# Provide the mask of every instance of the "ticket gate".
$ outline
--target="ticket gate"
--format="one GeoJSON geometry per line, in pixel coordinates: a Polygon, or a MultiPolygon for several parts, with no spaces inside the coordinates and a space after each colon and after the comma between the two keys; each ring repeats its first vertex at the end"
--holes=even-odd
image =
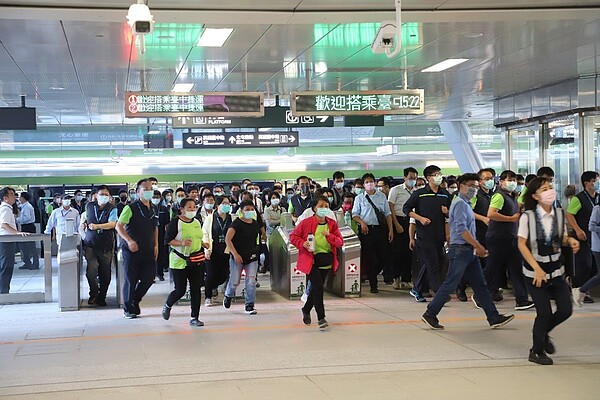
{"type": "Polygon", "coordinates": [[[73,226],[74,220],[66,220],[67,228],[67,234],[60,237],[60,244],[57,257],[58,267],[58,293],[59,307],[61,311],[74,311],[79,310],[80,304],[80,273],[82,262],[80,251],[81,241],[80,236],[76,234],[73,226]]]}
{"type": "Polygon", "coordinates": [[[283,213],[281,226],[277,227],[271,234],[269,238],[269,245],[271,261],[271,271],[270,275],[271,289],[283,297],[291,300],[300,298],[306,289],[306,275],[298,270],[296,268],[298,257],[298,249],[289,241],[289,236],[293,229],[292,217],[290,213],[283,213]]]}
{"type": "Polygon", "coordinates": [[[361,245],[358,237],[350,227],[346,225],[342,211],[336,211],[335,213],[339,228],[343,238],[344,244],[338,252],[338,269],[335,274],[329,276],[325,284],[325,290],[340,297],[361,297],[360,260],[361,245]]]}

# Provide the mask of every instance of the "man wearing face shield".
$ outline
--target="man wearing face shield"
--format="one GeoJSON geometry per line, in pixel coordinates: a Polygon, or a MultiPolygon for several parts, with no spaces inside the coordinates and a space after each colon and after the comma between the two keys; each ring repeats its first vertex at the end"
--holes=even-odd
{"type": "Polygon", "coordinates": [[[67,233],[66,230],[67,220],[71,218],[74,222],[74,227],[76,230],[80,223],[80,215],[78,211],[71,207],[71,196],[66,195],[62,199],[62,207],[55,209],[52,213],[49,219],[44,232],[46,234],[51,234],[53,229],[55,229],[54,235],[55,235],[59,248],[63,236],[67,233]]]}
{"type": "Polygon", "coordinates": [[[310,179],[306,176],[301,176],[297,178],[296,182],[300,191],[300,193],[293,196],[290,200],[289,212],[292,213],[292,217],[295,223],[297,221],[298,217],[302,215],[306,209],[310,208],[312,203],[312,195],[310,192],[310,179]]]}
{"type": "Polygon", "coordinates": [[[86,203],[85,218],[82,218],[80,229],[83,233],[83,249],[87,263],[86,276],[90,287],[88,305],[107,306],[106,297],[111,279],[111,265],[114,252],[115,232],[114,228],[118,219],[116,206],[110,203],[110,192],[108,186],[102,185],[98,188],[97,202],[86,203]]]}
{"type": "Polygon", "coordinates": [[[139,304],[153,283],[156,269],[156,261],[158,254],[158,212],[151,202],[153,195],[151,183],[147,179],[142,179],[137,184],[137,192],[139,199],[125,207],[116,225],[116,229],[122,239],[121,243],[125,276],[125,281],[123,289],[124,316],[129,319],[136,318],[141,313],[139,304]]]}

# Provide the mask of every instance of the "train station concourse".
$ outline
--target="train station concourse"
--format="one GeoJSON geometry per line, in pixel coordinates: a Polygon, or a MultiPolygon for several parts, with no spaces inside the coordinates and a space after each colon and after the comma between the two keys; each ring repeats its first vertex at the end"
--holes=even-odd
{"type": "Polygon", "coordinates": [[[0,0],[0,399],[420,399],[599,399],[600,389],[600,193],[600,0],[218,0],[0,0]]]}

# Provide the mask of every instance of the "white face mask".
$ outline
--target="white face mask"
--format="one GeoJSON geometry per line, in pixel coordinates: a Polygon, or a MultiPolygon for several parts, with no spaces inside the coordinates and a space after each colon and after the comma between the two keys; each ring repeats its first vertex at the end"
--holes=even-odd
{"type": "Polygon", "coordinates": [[[436,186],[440,186],[443,181],[443,176],[439,175],[435,175],[437,176],[433,176],[433,182],[436,186]]]}
{"type": "Polygon", "coordinates": [[[70,206],[71,204],[71,200],[69,199],[63,199],[62,201],[62,205],[65,206],[70,206]]]}
{"type": "Polygon", "coordinates": [[[154,205],[156,205],[160,204],[161,200],[161,199],[156,198],[152,198],[151,201],[154,205]]]}
{"type": "Polygon", "coordinates": [[[99,195],[98,194],[97,199],[99,205],[103,205],[107,204],[109,200],[109,196],[103,195],[99,195]]]}
{"type": "Polygon", "coordinates": [[[343,189],[344,185],[344,182],[338,182],[334,184],[335,188],[339,190],[339,189],[343,189]]]}
{"type": "Polygon", "coordinates": [[[195,218],[196,214],[196,211],[186,211],[185,214],[186,217],[190,219],[191,219],[195,218]]]}
{"type": "Polygon", "coordinates": [[[280,199],[276,198],[275,198],[271,200],[271,204],[275,206],[276,206],[280,203],[280,199]]]}

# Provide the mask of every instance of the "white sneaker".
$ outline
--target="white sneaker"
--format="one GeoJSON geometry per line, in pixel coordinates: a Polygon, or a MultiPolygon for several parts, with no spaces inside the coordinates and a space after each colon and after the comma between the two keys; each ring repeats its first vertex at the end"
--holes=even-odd
{"type": "Polygon", "coordinates": [[[208,297],[205,301],[205,306],[208,307],[212,307],[213,305],[213,303],[211,299],[209,298],[208,297]]]}
{"type": "Polygon", "coordinates": [[[581,308],[583,305],[583,300],[585,296],[585,293],[582,293],[579,288],[572,288],[572,295],[574,304],[581,308]]]}
{"type": "Polygon", "coordinates": [[[400,284],[401,286],[400,280],[398,278],[394,278],[393,284],[392,286],[394,290],[399,290],[400,288],[400,284]]]}
{"type": "Polygon", "coordinates": [[[301,297],[302,298],[300,298],[303,303],[306,303],[308,298],[308,294],[307,296],[306,292],[304,292],[301,297]]]}

